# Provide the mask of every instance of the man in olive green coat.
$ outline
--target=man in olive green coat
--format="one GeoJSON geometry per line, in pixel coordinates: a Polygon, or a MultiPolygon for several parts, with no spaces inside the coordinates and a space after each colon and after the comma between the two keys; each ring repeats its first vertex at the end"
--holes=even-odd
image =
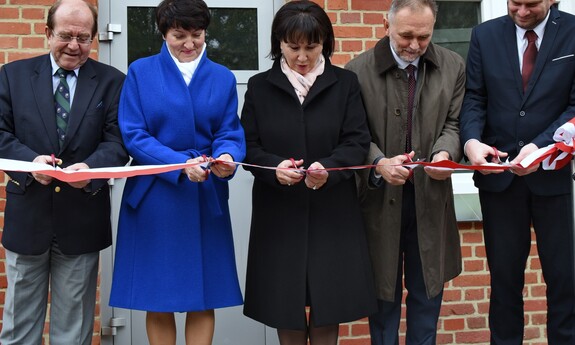
{"type": "Polygon", "coordinates": [[[375,47],[352,60],[346,67],[358,74],[372,138],[367,164],[377,164],[377,168],[360,173],[360,195],[367,231],[379,302],[379,312],[369,318],[372,344],[396,344],[401,311],[402,279],[404,275],[407,292],[407,344],[434,344],[444,283],[461,273],[461,257],[458,231],[454,211],[452,187],[450,178],[452,171],[426,167],[409,169],[400,165],[411,160],[421,159],[434,162],[444,160],[458,161],[462,158],[459,139],[458,118],[464,94],[465,72],[463,59],[458,55],[430,42],[437,11],[435,0],[394,0],[385,23],[389,35],[379,41],[375,47]],[[409,99],[409,65],[415,65],[412,107],[408,107],[409,99]],[[408,108],[412,108],[412,114],[408,114],[408,108]]]}

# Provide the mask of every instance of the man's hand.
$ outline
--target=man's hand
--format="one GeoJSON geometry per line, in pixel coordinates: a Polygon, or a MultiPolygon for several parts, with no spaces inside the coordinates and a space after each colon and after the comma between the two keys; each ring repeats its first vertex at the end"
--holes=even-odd
{"type": "MultiPolygon", "coordinates": [[[[79,170],[90,169],[88,165],[84,163],[75,163],[63,169],[64,170],[76,171],[79,170]]],[[[68,182],[68,184],[74,188],[83,188],[88,185],[91,181],[92,180],[82,180],[84,181],[68,182]]]]}
{"type": "Polygon", "coordinates": [[[411,169],[401,166],[403,163],[411,161],[415,154],[414,150],[408,154],[398,155],[394,157],[390,158],[381,158],[377,164],[376,173],[382,176],[387,183],[394,185],[404,185],[411,172],[411,169]]]}
{"type": "Polygon", "coordinates": [[[531,173],[535,171],[539,168],[540,164],[539,163],[530,167],[522,168],[524,167],[518,166],[520,162],[533,152],[539,149],[535,144],[531,143],[524,146],[520,151],[517,157],[512,161],[510,163],[512,167],[508,170],[511,172],[519,176],[523,176],[531,173]]]}
{"type": "MultiPolygon", "coordinates": [[[[497,164],[501,163],[501,159],[507,157],[508,153],[496,150],[495,148],[487,145],[475,139],[471,139],[466,143],[465,148],[465,153],[472,165],[485,165],[489,163],[493,163],[497,164]]],[[[487,167],[483,170],[477,170],[481,173],[485,175],[495,173],[500,173],[504,171],[499,169],[490,169],[487,167]]]]}
{"type": "MultiPolygon", "coordinates": [[[[429,166],[425,166],[424,169],[428,176],[433,179],[438,180],[444,180],[450,178],[453,172],[453,169],[439,168],[429,166]]],[[[450,160],[449,152],[445,151],[440,151],[433,156],[432,163],[441,161],[450,160]]]]}

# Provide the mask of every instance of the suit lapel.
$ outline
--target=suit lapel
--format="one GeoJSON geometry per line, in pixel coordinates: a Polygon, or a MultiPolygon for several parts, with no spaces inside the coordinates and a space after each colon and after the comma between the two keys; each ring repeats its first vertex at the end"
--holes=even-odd
{"type": "Polygon", "coordinates": [[[519,63],[519,59],[517,45],[517,38],[516,27],[513,21],[509,17],[505,20],[504,29],[504,33],[505,47],[511,68],[511,72],[515,80],[515,84],[518,91],[521,96],[523,96],[523,91],[521,71],[519,63]]]}
{"type": "Polygon", "coordinates": [[[336,82],[337,78],[330,63],[329,59],[326,59],[324,72],[317,78],[305,99],[302,105],[304,107],[309,103],[316,97],[324,90],[336,82]]]}
{"type": "Polygon", "coordinates": [[[552,8],[545,30],[543,38],[537,56],[535,65],[528,85],[524,97],[524,102],[528,97],[537,81],[544,68],[545,64],[548,59],[551,50],[554,45],[555,40],[560,27],[560,16],[558,12],[552,8]]]}
{"type": "Polygon", "coordinates": [[[96,77],[96,73],[93,67],[91,60],[87,60],[85,64],[81,67],[78,75],[78,79],[75,92],[71,110],[71,115],[69,121],[65,140],[62,149],[63,151],[67,146],[77,131],[85,115],[98,84],[96,77]]]}
{"type": "Polygon", "coordinates": [[[33,96],[37,105],[39,114],[44,126],[53,152],[58,152],[59,147],[56,124],[56,116],[54,104],[54,99],[52,83],[52,72],[49,55],[46,55],[46,58],[42,60],[42,62],[36,66],[35,72],[32,76],[30,81],[31,83],[33,96]]]}

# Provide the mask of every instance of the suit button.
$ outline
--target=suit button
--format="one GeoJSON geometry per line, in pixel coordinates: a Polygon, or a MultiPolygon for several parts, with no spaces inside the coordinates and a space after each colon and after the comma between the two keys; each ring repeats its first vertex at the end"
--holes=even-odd
{"type": "Polygon", "coordinates": [[[396,116],[400,116],[401,114],[401,110],[399,108],[395,108],[394,113],[396,116]]]}
{"type": "Polygon", "coordinates": [[[524,146],[524,142],[523,141],[519,141],[518,144],[521,148],[522,147],[524,146]]]}
{"type": "Polygon", "coordinates": [[[395,198],[391,198],[389,201],[390,206],[391,205],[394,205],[396,201],[395,198]]]}
{"type": "Polygon", "coordinates": [[[57,194],[58,193],[61,191],[61,188],[58,186],[56,186],[54,190],[57,194]]]}
{"type": "Polygon", "coordinates": [[[522,117],[526,115],[525,111],[520,111],[519,115],[522,117]]]}

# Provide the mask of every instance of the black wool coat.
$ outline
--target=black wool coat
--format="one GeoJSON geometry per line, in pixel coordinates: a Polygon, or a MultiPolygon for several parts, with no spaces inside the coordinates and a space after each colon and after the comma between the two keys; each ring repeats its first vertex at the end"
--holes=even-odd
{"type": "MultiPolygon", "coordinates": [[[[370,264],[363,221],[361,216],[353,170],[330,171],[327,183],[318,190],[308,189],[303,181],[288,187],[277,182],[275,170],[246,167],[254,175],[252,220],[249,247],[244,314],[273,328],[290,329],[305,329],[305,305],[311,305],[313,325],[322,326],[355,320],[369,315],[376,310],[376,303],[372,271],[370,264]]],[[[317,78],[303,104],[299,102],[293,87],[281,70],[278,59],[271,69],[252,77],[249,81],[241,120],[245,131],[247,148],[246,163],[274,167],[287,158],[304,159],[304,168],[317,161],[327,168],[352,166],[362,164],[369,148],[370,138],[356,74],[331,65],[327,60],[324,73],[317,78]]]]}

